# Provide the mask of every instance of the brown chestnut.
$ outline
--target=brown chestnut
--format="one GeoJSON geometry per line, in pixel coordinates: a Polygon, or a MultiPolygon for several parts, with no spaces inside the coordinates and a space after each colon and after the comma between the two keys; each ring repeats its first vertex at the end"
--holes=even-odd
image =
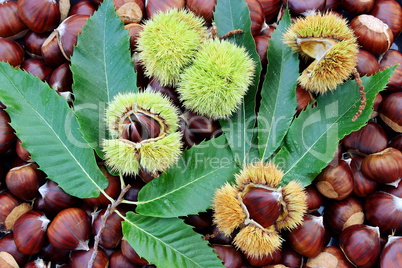
{"type": "Polygon", "coordinates": [[[9,231],[13,229],[16,220],[23,214],[28,211],[32,208],[28,203],[24,203],[12,194],[7,190],[0,193],[0,231],[9,231]]]}
{"type": "Polygon", "coordinates": [[[75,15],[93,15],[93,14],[96,10],[94,3],[88,0],[82,0],[77,2],[72,6],[71,7],[69,11],[68,16],[75,15]]]}
{"type": "Polygon", "coordinates": [[[241,268],[242,266],[243,261],[243,257],[241,253],[234,248],[233,246],[229,245],[225,245],[213,244],[211,246],[220,259],[222,260],[225,267],[237,268],[241,268]]]}
{"type": "Polygon", "coordinates": [[[138,266],[132,263],[122,254],[121,250],[116,250],[110,255],[109,260],[109,267],[112,268],[119,268],[123,267],[128,268],[137,268],[138,266]]]}
{"type": "Polygon", "coordinates": [[[365,197],[369,194],[374,192],[378,187],[378,183],[376,181],[372,180],[366,176],[361,172],[361,162],[362,164],[364,158],[362,156],[356,155],[352,155],[350,163],[350,167],[352,171],[353,175],[353,192],[356,196],[361,197],[365,197]]]}
{"type": "Polygon", "coordinates": [[[25,264],[28,259],[28,256],[22,253],[18,250],[16,245],[15,245],[13,233],[9,233],[0,238],[0,252],[6,252],[13,256],[16,262],[21,266],[25,264]]]}
{"type": "Polygon", "coordinates": [[[347,12],[354,14],[361,14],[368,13],[372,8],[374,4],[374,0],[340,0],[340,3],[343,9],[347,12]]]}
{"type": "Polygon", "coordinates": [[[385,246],[384,247],[380,256],[380,267],[394,268],[398,268],[401,266],[402,260],[402,237],[400,236],[390,236],[385,246]]]}
{"type": "Polygon", "coordinates": [[[137,253],[127,241],[123,238],[121,241],[121,250],[123,255],[132,263],[138,265],[144,265],[148,264],[148,261],[145,259],[139,256],[137,253]]]}
{"type": "Polygon", "coordinates": [[[402,198],[396,196],[388,193],[382,192],[376,192],[369,195],[365,200],[365,211],[366,217],[369,223],[374,226],[378,226],[382,233],[389,234],[396,231],[398,233],[402,231],[402,198]]]}
{"type": "Polygon", "coordinates": [[[216,0],[202,0],[204,1],[196,0],[186,0],[186,8],[193,12],[196,15],[204,18],[205,21],[210,24],[212,22],[214,9],[216,4],[216,0]]]}
{"type": "Polygon", "coordinates": [[[265,20],[266,23],[269,24],[276,22],[278,20],[278,16],[282,3],[282,1],[280,0],[259,0],[260,3],[263,9],[265,20]]]}
{"type": "Polygon", "coordinates": [[[378,227],[374,227],[362,224],[359,224],[350,226],[343,230],[339,237],[339,245],[342,250],[348,259],[351,263],[358,267],[366,268],[373,267],[377,260],[379,256],[381,248],[380,247],[380,231],[378,227]]]}
{"type": "Polygon", "coordinates": [[[392,32],[388,25],[379,19],[371,15],[363,14],[353,18],[350,22],[350,26],[354,31],[356,36],[359,43],[363,49],[368,51],[375,55],[379,55],[383,53],[389,49],[394,40],[392,32]]]}
{"type": "Polygon", "coordinates": [[[385,132],[379,125],[374,122],[370,121],[363,127],[358,130],[351,133],[342,140],[343,146],[347,149],[351,149],[357,151],[358,153],[369,154],[378,152],[383,150],[387,147],[388,143],[387,137],[385,132]]]}
{"type": "Polygon", "coordinates": [[[7,62],[11,65],[15,67],[17,67],[21,65],[24,59],[24,50],[21,45],[17,42],[13,40],[5,38],[0,38],[0,62],[7,62]]]}
{"type": "Polygon", "coordinates": [[[380,65],[378,61],[375,56],[371,53],[365,50],[361,49],[360,48],[357,54],[357,60],[358,62],[356,67],[358,72],[361,76],[369,76],[373,75],[379,71],[380,69],[380,65]]]}
{"type": "Polygon", "coordinates": [[[24,39],[24,46],[26,53],[32,57],[40,58],[44,58],[42,56],[41,47],[48,37],[50,33],[49,32],[43,33],[37,33],[30,30],[25,36],[24,39]]]}
{"type": "Polygon", "coordinates": [[[48,227],[47,234],[50,243],[54,246],[61,249],[72,250],[89,250],[88,244],[91,232],[91,224],[88,216],[85,211],[79,208],[68,208],[59,212],[56,216],[52,221],[48,227]]]}
{"type": "MultiPolygon", "coordinates": [[[[179,108],[181,105],[181,103],[179,99],[179,95],[174,87],[164,86],[162,86],[158,80],[154,77],[152,78],[151,78],[147,86],[147,89],[159,92],[164,95],[170,98],[168,99],[179,108]]],[[[183,116],[184,117],[186,117],[186,113],[184,111],[183,116]]]]}
{"type": "Polygon", "coordinates": [[[323,268],[321,267],[330,268],[351,268],[356,267],[353,265],[348,261],[343,253],[339,247],[335,246],[327,246],[320,254],[313,258],[308,258],[308,259],[304,267],[307,268],[323,268]]]}
{"type": "Polygon", "coordinates": [[[155,13],[160,12],[166,12],[167,10],[175,8],[180,9],[185,7],[185,0],[167,0],[163,1],[157,0],[148,0],[145,8],[146,10],[146,17],[150,18],[151,19],[155,13]]]}
{"type": "Polygon", "coordinates": [[[318,255],[323,250],[327,243],[328,237],[328,233],[324,225],[322,216],[316,216],[309,214],[305,214],[303,219],[303,223],[299,226],[288,233],[287,238],[288,243],[300,254],[307,257],[314,257],[318,255]]]}
{"type": "Polygon", "coordinates": [[[393,184],[390,184],[382,185],[379,190],[383,192],[385,192],[391,194],[400,198],[402,198],[402,180],[398,180],[397,183],[393,184]]]}
{"type": "Polygon", "coordinates": [[[88,15],[73,15],[66,18],[55,30],[57,33],[57,39],[59,43],[60,49],[63,54],[68,61],[73,53],[73,49],[77,42],[77,37],[82,31],[83,26],[85,25],[87,20],[90,16],[88,15]]]}
{"type": "Polygon", "coordinates": [[[27,32],[28,28],[22,21],[19,17],[18,12],[18,5],[17,1],[0,1],[0,37],[6,37],[12,39],[16,39],[20,38],[27,32]]]}
{"type": "Polygon", "coordinates": [[[16,139],[15,135],[14,130],[9,123],[12,121],[6,111],[2,108],[0,108],[0,155],[2,155],[6,153],[13,145],[16,139]]]}
{"type": "Polygon", "coordinates": [[[332,199],[341,200],[345,198],[351,194],[353,190],[353,175],[351,170],[348,164],[345,160],[339,160],[337,164],[330,164],[325,168],[321,172],[315,179],[314,182],[318,191],[323,195],[327,197],[332,199]]]}
{"type": "Polygon", "coordinates": [[[253,36],[260,34],[262,28],[264,23],[265,18],[264,17],[264,13],[261,5],[258,0],[246,0],[247,5],[249,9],[251,22],[251,32],[253,36]]]}
{"type": "Polygon", "coordinates": [[[395,39],[402,30],[402,10],[401,3],[394,0],[376,0],[370,12],[370,14],[378,18],[388,25],[392,32],[395,39]]]}
{"type": "Polygon", "coordinates": [[[242,198],[243,202],[247,209],[251,219],[255,221],[265,228],[269,227],[275,223],[281,213],[282,206],[281,203],[282,194],[278,192],[262,188],[254,188],[247,192],[242,198]]]}
{"type": "Polygon", "coordinates": [[[18,14],[20,18],[28,27],[30,29],[35,32],[42,33],[47,32],[52,30],[58,26],[61,18],[59,7],[55,0],[45,0],[41,1],[31,0],[18,0],[18,14]]]}
{"type": "MultiPolygon", "coordinates": [[[[116,248],[119,244],[123,236],[122,231],[122,227],[121,225],[122,219],[117,213],[113,213],[108,216],[105,223],[105,227],[100,235],[100,239],[99,244],[105,248],[112,249],[116,248]]],[[[92,224],[93,228],[93,232],[95,236],[98,234],[103,220],[103,216],[105,213],[106,209],[102,209],[96,216],[92,224]]],[[[122,212],[121,209],[118,208],[119,211],[122,212]]]]}
{"type": "Polygon", "coordinates": [[[68,63],[64,63],[54,69],[50,77],[48,82],[51,88],[55,89],[58,92],[71,92],[72,90],[72,84],[73,82],[72,73],[70,69],[70,64],[68,63]]]}
{"type": "Polygon", "coordinates": [[[387,85],[387,90],[397,91],[401,89],[402,87],[402,54],[400,51],[393,49],[389,49],[389,50],[385,52],[380,61],[380,69],[383,70],[389,67],[396,65],[398,65],[392,75],[387,85]]]}
{"type": "Polygon", "coordinates": [[[45,234],[50,220],[46,217],[44,213],[39,211],[28,211],[19,217],[15,223],[13,231],[14,235],[14,240],[17,247],[20,252],[27,255],[32,255],[38,253],[41,249],[44,244],[46,236],[45,234]]]}
{"type": "Polygon", "coordinates": [[[271,254],[260,257],[261,258],[252,257],[244,253],[245,256],[247,260],[251,265],[259,267],[264,266],[271,264],[276,264],[280,263],[282,257],[282,253],[281,249],[278,249],[271,253],[271,254]]]}
{"type": "Polygon", "coordinates": [[[326,1],[324,0],[302,0],[304,1],[296,0],[288,0],[284,2],[287,2],[289,9],[294,15],[299,15],[310,10],[315,10],[322,11],[325,9],[326,5],[326,1]]]}
{"type": "Polygon", "coordinates": [[[38,169],[38,165],[35,163],[29,163],[24,165],[12,168],[8,172],[6,176],[6,184],[11,193],[12,193],[17,197],[24,200],[32,200],[40,195],[38,189],[39,189],[41,185],[45,183],[45,174],[38,169]]]}
{"type": "Polygon", "coordinates": [[[395,182],[402,177],[402,152],[394,148],[390,147],[380,152],[368,155],[367,157],[362,160],[361,170],[364,175],[373,180],[380,183],[391,183],[395,182]]]}
{"type": "Polygon", "coordinates": [[[43,81],[48,81],[53,71],[52,67],[46,64],[46,63],[43,59],[37,58],[29,58],[25,60],[22,63],[20,68],[28,72],[37,77],[43,81]]]}
{"type": "Polygon", "coordinates": [[[356,224],[363,224],[364,218],[363,208],[361,204],[358,200],[350,196],[342,200],[330,200],[326,205],[324,209],[324,219],[325,221],[334,233],[340,233],[341,231],[349,226],[356,224]]]}
{"type": "MultiPolygon", "coordinates": [[[[88,264],[94,251],[94,249],[92,248],[88,250],[77,250],[72,252],[70,256],[70,261],[69,263],[71,268],[79,268],[88,267],[88,264]]],[[[97,253],[92,266],[94,268],[103,268],[108,267],[109,259],[108,255],[106,253],[103,249],[99,247],[97,250],[97,253]]]]}
{"type": "Polygon", "coordinates": [[[143,30],[143,25],[136,23],[129,23],[124,26],[125,29],[128,30],[130,38],[130,47],[131,51],[135,52],[137,45],[137,40],[141,31],[143,30]]]}
{"type": "Polygon", "coordinates": [[[34,161],[30,158],[30,154],[25,148],[22,144],[21,140],[19,139],[18,138],[15,144],[15,150],[18,157],[25,162],[32,162],[34,161]]]}
{"type": "Polygon", "coordinates": [[[143,11],[139,5],[138,6],[137,1],[133,0],[129,1],[125,0],[122,4],[121,6],[116,5],[117,1],[115,0],[116,13],[124,24],[135,23],[140,23],[143,17],[143,11]]]}
{"type": "Polygon", "coordinates": [[[295,116],[298,116],[301,112],[302,111],[306,109],[308,105],[312,102],[313,98],[312,94],[310,92],[298,85],[296,88],[296,97],[297,103],[296,112],[295,116]]]}
{"type": "Polygon", "coordinates": [[[402,133],[402,91],[400,92],[396,92],[389,95],[384,98],[380,105],[378,112],[381,119],[394,131],[400,133],[402,133]]]}
{"type": "Polygon", "coordinates": [[[302,267],[304,260],[303,261],[303,256],[298,253],[286,243],[285,243],[281,249],[281,255],[282,255],[281,259],[279,263],[283,264],[286,267],[291,267],[293,268],[302,267]]]}
{"type": "Polygon", "coordinates": [[[42,247],[40,251],[37,255],[46,261],[59,264],[66,263],[68,262],[70,253],[70,250],[65,250],[54,247],[52,244],[47,241],[45,241],[45,243],[42,247]]]}

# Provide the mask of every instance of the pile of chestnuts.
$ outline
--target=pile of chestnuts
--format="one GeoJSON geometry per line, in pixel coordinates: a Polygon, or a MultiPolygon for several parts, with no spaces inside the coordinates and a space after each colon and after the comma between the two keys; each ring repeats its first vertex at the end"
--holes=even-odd
{"type": "MultiPolygon", "coordinates": [[[[185,222],[190,225],[208,241],[225,266],[230,268],[263,267],[382,267],[387,268],[402,267],[402,121],[402,65],[396,69],[384,91],[377,95],[371,120],[362,128],[348,135],[341,141],[332,161],[306,189],[308,197],[308,213],[299,227],[283,234],[285,241],[281,249],[266,258],[258,259],[247,256],[231,245],[231,239],[222,235],[212,223],[213,210],[185,217],[185,222]]],[[[9,124],[10,119],[0,102],[0,267],[86,267],[92,254],[95,236],[101,228],[101,218],[110,202],[102,195],[97,198],[80,199],[66,194],[55,182],[48,180],[37,164],[32,160],[9,124]]],[[[88,18],[94,13],[102,0],[67,1],[63,0],[26,0],[10,1],[0,0],[0,60],[31,73],[46,82],[72,105],[74,97],[72,90],[73,77],[70,68],[70,60],[79,35],[88,18]]],[[[250,10],[251,30],[262,65],[266,70],[269,39],[288,4],[293,19],[310,10],[333,12],[348,19],[360,46],[357,69],[361,76],[369,76],[390,66],[402,63],[401,43],[402,19],[402,1],[390,0],[245,0],[250,10]]],[[[130,35],[130,46],[138,76],[137,85],[141,90],[151,88],[168,96],[182,112],[180,125],[185,149],[221,134],[219,122],[197,114],[182,107],[175,88],[161,86],[155,78],[145,76],[141,66],[136,60],[136,39],[141,31],[143,22],[157,12],[175,8],[186,8],[205,19],[208,27],[212,25],[215,0],[113,0],[116,10],[130,35]]],[[[100,237],[98,251],[92,267],[155,267],[138,255],[123,237],[120,217],[113,212],[107,219],[100,237]]],[[[131,187],[123,198],[136,202],[139,190],[156,175],[140,172],[139,176],[123,178],[131,187]]],[[[119,178],[112,175],[99,163],[109,182],[106,193],[116,199],[121,189],[119,178]]],[[[308,106],[314,97],[300,86],[296,90],[298,105],[295,116],[308,106]]],[[[116,208],[122,214],[135,209],[134,205],[120,205],[116,208]]]]}

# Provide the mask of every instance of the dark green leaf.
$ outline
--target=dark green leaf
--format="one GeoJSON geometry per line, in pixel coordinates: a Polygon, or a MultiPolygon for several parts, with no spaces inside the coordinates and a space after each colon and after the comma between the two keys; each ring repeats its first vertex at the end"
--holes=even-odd
{"type": "Polygon", "coordinates": [[[82,135],[78,129],[78,123],[74,114],[63,97],[58,96],[56,92],[38,78],[20,70],[16,70],[8,64],[0,62],[0,99],[7,107],[6,111],[11,117],[11,124],[24,146],[31,154],[31,158],[36,161],[42,170],[65,191],[71,195],[83,198],[98,196],[100,189],[106,188],[107,180],[97,166],[93,150],[88,145],[82,138],[82,135]]]}
{"type": "Polygon", "coordinates": [[[211,268],[216,267],[223,267],[222,262],[208,245],[206,241],[202,239],[200,234],[196,233],[190,226],[184,223],[181,219],[173,218],[164,219],[139,215],[129,212],[122,224],[124,237],[140,256],[159,267],[169,268],[186,267],[194,268],[199,267],[211,268]]]}
{"type": "Polygon", "coordinates": [[[144,215],[162,217],[174,217],[197,213],[206,210],[210,207],[215,190],[227,181],[234,178],[233,174],[237,172],[238,169],[234,161],[233,156],[226,142],[224,135],[214,139],[210,140],[183,152],[182,156],[177,164],[166,171],[159,177],[146,184],[141,190],[138,197],[137,212],[144,215]]]}
{"type": "Polygon", "coordinates": [[[129,47],[129,36],[118,16],[116,15],[113,2],[109,0],[102,3],[94,14],[87,22],[81,34],[78,38],[77,46],[74,51],[71,61],[71,68],[74,79],[73,90],[75,98],[74,106],[84,138],[96,151],[99,156],[103,156],[99,143],[107,134],[105,123],[103,119],[107,104],[118,92],[133,91],[137,91],[136,82],[136,77],[129,47]]]}
{"type": "Polygon", "coordinates": [[[234,35],[229,39],[240,46],[244,46],[251,57],[256,63],[254,80],[253,84],[248,90],[243,102],[239,107],[238,111],[229,119],[220,121],[223,130],[227,138],[230,147],[235,157],[236,162],[240,165],[251,161],[249,154],[250,150],[253,146],[253,129],[255,125],[256,119],[255,111],[256,97],[261,71],[261,66],[259,57],[256,51],[255,44],[250,28],[251,24],[248,6],[244,0],[218,0],[215,9],[214,16],[216,25],[218,29],[218,35],[222,36],[233,30],[242,29],[244,33],[234,35]]]}
{"type": "Polygon", "coordinates": [[[334,91],[320,96],[317,100],[317,107],[309,108],[301,113],[299,117],[294,120],[285,139],[285,144],[274,158],[274,162],[285,172],[283,182],[285,184],[294,179],[298,180],[304,185],[308,185],[327,164],[332,160],[340,139],[351,132],[359,129],[366,124],[370,117],[375,96],[385,87],[395,67],[392,67],[376,74],[376,75],[362,78],[367,96],[367,104],[362,114],[354,123],[352,119],[357,111],[360,104],[360,98],[357,85],[353,79],[341,85],[334,91]]]}
{"type": "Polygon", "coordinates": [[[297,79],[299,75],[299,63],[297,53],[294,53],[291,48],[283,44],[282,39],[283,34],[287,29],[291,22],[288,10],[282,18],[278,26],[273,33],[269,46],[268,55],[268,68],[262,88],[261,93],[261,103],[258,115],[258,145],[261,160],[266,161],[278,148],[287,132],[295,113],[297,104],[296,97],[296,91],[297,79]]]}

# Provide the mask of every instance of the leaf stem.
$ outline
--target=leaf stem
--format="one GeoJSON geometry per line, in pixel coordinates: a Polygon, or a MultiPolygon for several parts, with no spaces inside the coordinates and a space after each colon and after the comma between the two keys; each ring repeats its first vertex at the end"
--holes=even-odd
{"type": "MultiPolygon", "coordinates": [[[[121,191],[119,196],[116,201],[114,201],[110,204],[108,206],[104,214],[101,219],[101,223],[99,231],[95,237],[94,242],[94,247],[93,245],[94,250],[88,263],[88,268],[92,268],[96,257],[98,252],[99,243],[100,241],[101,235],[106,225],[107,218],[114,212],[116,212],[119,216],[123,216],[121,214],[118,210],[115,210],[117,206],[123,202],[125,193],[131,188],[131,185],[126,185],[121,191]]],[[[107,196],[106,194],[105,192],[105,196],[107,196]]]]}

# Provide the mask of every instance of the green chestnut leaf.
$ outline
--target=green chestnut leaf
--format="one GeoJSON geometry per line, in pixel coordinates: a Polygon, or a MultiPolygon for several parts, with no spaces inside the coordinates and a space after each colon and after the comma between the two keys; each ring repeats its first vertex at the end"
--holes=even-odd
{"type": "Polygon", "coordinates": [[[100,141],[108,136],[104,119],[104,113],[107,103],[111,101],[116,94],[120,92],[132,91],[134,92],[138,91],[136,84],[136,76],[131,56],[128,31],[124,27],[120,19],[116,14],[113,1],[103,1],[96,12],[89,18],[78,39],[71,61],[71,67],[74,82],[73,89],[75,99],[74,106],[80,126],[80,129],[83,134],[84,138],[97,153],[103,159],[103,153],[100,147],[100,141]]]}

